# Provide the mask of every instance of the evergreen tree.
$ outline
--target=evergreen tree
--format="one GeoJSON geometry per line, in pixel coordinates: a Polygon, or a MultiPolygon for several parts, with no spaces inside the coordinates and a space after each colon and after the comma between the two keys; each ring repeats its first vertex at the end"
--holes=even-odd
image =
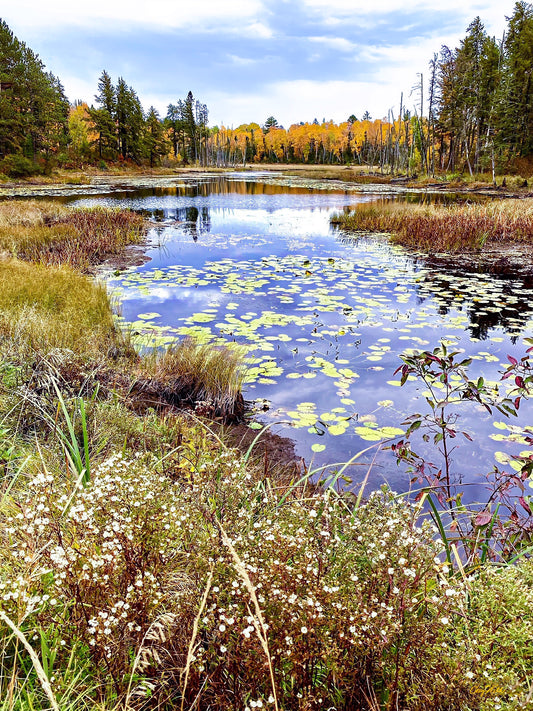
{"type": "Polygon", "coordinates": [[[266,134],[271,128],[277,128],[278,126],[278,122],[273,116],[269,116],[266,120],[264,125],[263,130],[266,134]]]}
{"type": "Polygon", "coordinates": [[[144,142],[145,152],[149,160],[151,168],[158,163],[163,155],[167,152],[168,146],[164,132],[164,128],[160,120],[157,110],[152,105],[148,112],[145,129],[145,138],[144,142]]]}
{"type": "Polygon", "coordinates": [[[180,108],[178,104],[169,104],[167,108],[167,114],[165,118],[165,124],[170,132],[170,136],[174,158],[177,158],[179,149],[180,135],[182,128],[180,108]]]}
{"type": "Polygon", "coordinates": [[[197,158],[197,135],[194,108],[194,98],[192,93],[190,90],[182,106],[182,116],[183,128],[187,143],[184,147],[183,159],[186,164],[190,161],[196,162],[197,158]]]}
{"type": "Polygon", "coordinates": [[[124,159],[131,159],[138,163],[141,161],[143,149],[144,116],[141,104],[133,88],[127,86],[125,80],[121,77],[118,81],[115,91],[116,101],[116,116],[119,152],[124,159]]]}
{"type": "Polygon", "coordinates": [[[116,98],[115,91],[109,74],[104,70],[101,75],[98,82],[98,93],[95,98],[99,108],[90,107],[89,114],[94,126],[94,130],[98,135],[97,143],[98,147],[98,154],[101,159],[115,159],[117,154],[116,98]]]}
{"type": "Polygon", "coordinates": [[[508,18],[509,24],[504,46],[504,63],[499,117],[500,125],[500,139],[511,155],[525,156],[533,153],[533,5],[525,2],[516,2],[512,17],[508,18]]]}
{"type": "Polygon", "coordinates": [[[37,55],[16,38],[5,22],[0,20],[0,157],[12,154],[21,154],[35,161],[39,157],[47,159],[56,154],[66,145],[67,135],[66,131],[69,105],[60,82],[54,75],[46,72],[43,64],[37,55]]]}

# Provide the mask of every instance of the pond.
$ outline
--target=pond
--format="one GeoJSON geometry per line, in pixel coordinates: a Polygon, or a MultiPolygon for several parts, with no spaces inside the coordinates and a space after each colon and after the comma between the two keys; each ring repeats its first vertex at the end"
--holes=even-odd
{"type": "MultiPolygon", "coordinates": [[[[468,376],[496,383],[508,363],[507,356],[522,357],[525,351],[523,338],[532,334],[533,277],[516,270],[464,266],[443,257],[432,261],[390,243],[386,235],[347,235],[329,225],[332,213],[353,207],[360,201],[398,198],[398,193],[387,187],[365,186],[364,192],[347,186],[256,174],[177,178],[175,187],[134,189],[74,200],[74,204],[121,206],[144,211],[154,220],[146,253],[151,261],[108,278],[109,286],[119,297],[123,323],[135,334],[139,347],[164,346],[187,336],[217,343],[239,343],[246,355],[247,372],[244,395],[255,407],[255,419],[294,441],[296,454],[314,468],[346,462],[363,449],[371,448],[346,471],[355,487],[368,473],[370,489],[387,482],[396,492],[417,488],[389,450],[390,441],[402,437],[404,417],[414,412],[428,412],[424,383],[411,379],[400,388],[400,354],[436,348],[441,342],[472,360],[468,376]]],[[[510,455],[524,449],[518,423],[468,403],[457,408],[461,415],[456,427],[473,440],[457,436],[452,456],[458,484],[467,486],[466,499],[482,499],[483,478],[495,465],[508,466],[510,455]]],[[[439,459],[435,451],[420,438],[418,444],[427,457],[439,459]]],[[[526,423],[532,409],[526,406],[521,415],[526,423]]],[[[403,194],[410,199],[421,199],[421,195],[403,194]]]]}

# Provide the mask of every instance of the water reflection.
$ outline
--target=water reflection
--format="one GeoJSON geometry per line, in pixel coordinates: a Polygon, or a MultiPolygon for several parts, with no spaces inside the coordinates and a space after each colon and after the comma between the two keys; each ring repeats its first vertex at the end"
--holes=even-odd
{"type": "Polygon", "coordinates": [[[456,260],[438,260],[438,271],[437,260],[427,259],[423,261],[427,266],[432,265],[435,271],[425,275],[423,282],[418,288],[421,304],[426,300],[428,290],[433,299],[437,299],[439,314],[444,317],[452,310],[465,311],[468,317],[468,329],[473,339],[486,340],[496,328],[500,327],[511,337],[513,344],[533,317],[533,279],[533,275],[521,276],[516,274],[516,270],[504,270],[509,273],[495,272],[494,268],[481,268],[476,272],[465,273],[456,266],[456,260]],[[482,278],[490,275],[490,279],[482,278]]]}
{"type": "MultiPolygon", "coordinates": [[[[185,234],[189,234],[196,243],[200,234],[210,233],[211,227],[210,209],[206,206],[198,207],[191,205],[191,206],[171,208],[165,210],[161,209],[143,210],[144,213],[157,223],[169,223],[182,224],[182,228],[185,234]]],[[[163,229],[157,225],[155,229],[158,235],[163,235],[163,229]]]]}
{"type": "MultiPolygon", "coordinates": [[[[486,340],[495,328],[501,327],[515,340],[533,317],[533,265],[530,260],[530,254],[515,247],[511,250],[503,250],[499,253],[479,254],[447,254],[429,255],[408,249],[404,249],[405,256],[411,260],[412,268],[420,272],[420,277],[415,287],[421,305],[429,298],[438,304],[438,313],[444,317],[453,310],[466,313],[469,321],[468,329],[473,339],[486,340]]],[[[367,235],[344,232],[336,224],[333,228],[339,242],[347,246],[360,245],[373,238],[367,235]]],[[[388,203],[392,200],[381,196],[374,201],[380,203],[388,203]]],[[[417,203],[420,196],[412,196],[417,203]]],[[[407,199],[403,195],[400,200],[407,199]]]]}
{"type": "MultiPolygon", "coordinates": [[[[164,345],[189,334],[215,342],[234,341],[247,350],[249,382],[244,396],[269,404],[258,416],[265,422],[290,422],[278,430],[296,441],[296,453],[317,463],[345,461],[372,441],[396,429],[406,415],[424,407],[423,384],[409,382],[401,389],[394,374],[405,349],[433,349],[442,338],[473,359],[471,378],[479,375],[495,381],[507,353],[522,357],[518,335],[527,328],[533,312],[533,279],[506,264],[503,272],[442,258],[433,260],[391,244],[384,235],[349,239],[329,226],[331,212],[351,208],[360,200],[383,199],[380,195],[356,195],[333,186],[329,190],[295,187],[216,176],[170,189],[146,189],[105,198],[105,204],[127,206],[147,213],[155,222],[149,263],[110,281],[111,286],[121,290],[123,316],[146,340],[146,344],[164,345]]],[[[494,420],[487,413],[469,412],[464,424],[477,443],[460,452],[461,476],[472,481],[474,476],[493,467],[495,451],[508,445],[492,439],[494,420]]],[[[372,487],[386,480],[396,489],[404,492],[410,484],[388,451],[380,451],[371,475],[372,487]]],[[[93,199],[78,204],[99,204],[93,199]]]]}

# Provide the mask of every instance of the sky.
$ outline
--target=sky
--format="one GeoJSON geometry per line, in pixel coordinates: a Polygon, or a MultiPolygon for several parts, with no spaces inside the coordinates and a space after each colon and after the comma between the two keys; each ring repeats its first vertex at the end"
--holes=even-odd
{"type": "Polygon", "coordinates": [[[404,105],[411,109],[417,97],[413,89],[422,73],[427,82],[429,61],[443,46],[458,47],[469,23],[478,15],[489,34],[501,38],[515,0],[400,0],[90,0],[86,3],[69,0],[0,0],[0,15],[18,38],[38,53],[46,68],[61,79],[68,99],[94,102],[99,77],[105,68],[115,82],[121,76],[137,93],[145,110],[152,104],[164,117],[168,104],[186,96],[189,91],[209,108],[209,124],[233,127],[254,121],[262,125],[271,114],[285,128],[296,122],[331,119],[338,123],[355,114],[359,119],[367,110],[374,119],[398,114],[402,91],[404,105]]]}

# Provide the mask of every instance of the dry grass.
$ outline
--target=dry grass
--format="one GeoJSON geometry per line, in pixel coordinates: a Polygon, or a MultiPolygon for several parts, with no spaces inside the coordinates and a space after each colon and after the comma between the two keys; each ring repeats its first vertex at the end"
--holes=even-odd
{"type": "Polygon", "coordinates": [[[122,339],[114,325],[109,296],[104,286],[96,283],[67,267],[49,267],[12,260],[0,261],[0,340],[10,340],[13,347],[24,350],[33,349],[45,351],[55,348],[68,348],[81,353],[107,352],[111,348],[115,348],[122,339]]]}
{"type": "Polygon", "coordinates": [[[54,202],[24,201],[0,202],[0,251],[17,258],[49,265],[67,264],[74,267],[84,269],[99,263],[107,257],[121,253],[127,245],[139,242],[145,230],[144,218],[130,211],[95,208],[73,210],[54,202]]]}
{"type": "Polygon", "coordinates": [[[475,205],[426,206],[403,203],[366,203],[359,206],[351,214],[334,216],[333,222],[347,229],[375,232],[392,232],[394,241],[403,245],[432,252],[448,252],[475,251],[511,243],[533,243],[533,199],[517,200],[510,199],[475,205]]]}
{"type": "Polygon", "coordinates": [[[241,393],[244,371],[241,354],[237,349],[217,348],[210,344],[199,344],[191,339],[187,339],[163,351],[155,351],[149,356],[145,357],[143,367],[147,379],[138,381],[137,388],[156,400],[160,399],[170,404],[193,406],[202,415],[222,417],[226,421],[240,418],[244,411],[244,403],[241,393]]]}

